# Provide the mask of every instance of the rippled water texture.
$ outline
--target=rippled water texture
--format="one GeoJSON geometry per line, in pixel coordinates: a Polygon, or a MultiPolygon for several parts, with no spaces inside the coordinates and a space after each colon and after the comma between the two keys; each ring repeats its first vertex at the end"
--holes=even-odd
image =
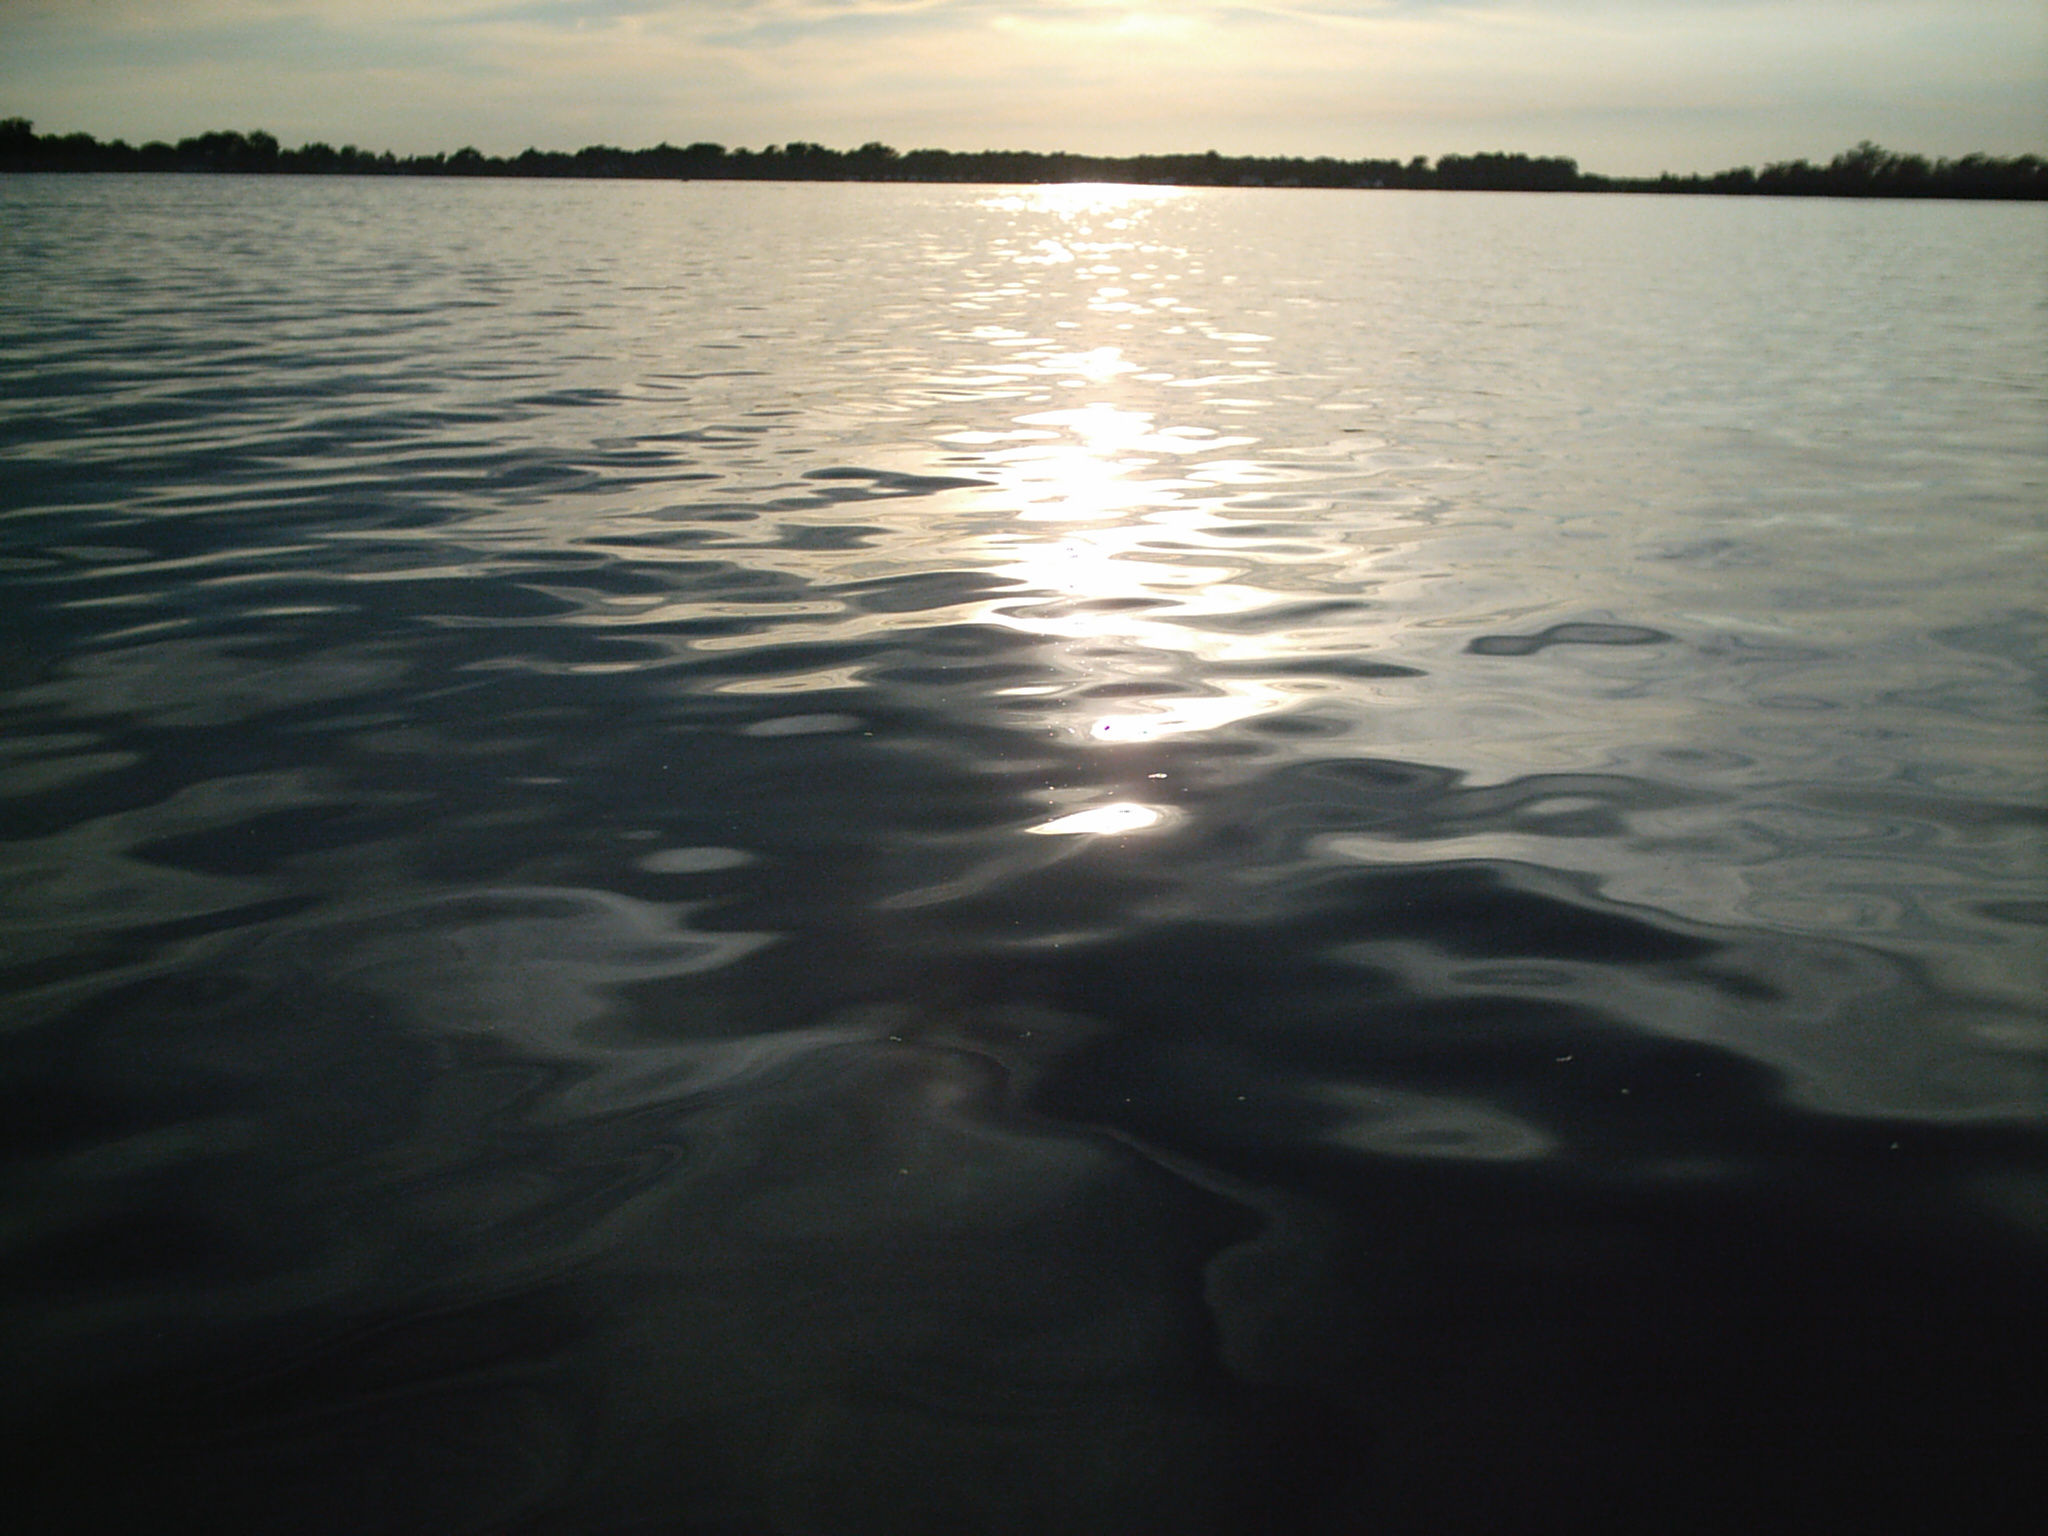
{"type": "Polygon", "coordinates": [[[43,177],[0,179],[0,799],[10,1434],[76,1530],[851,1536],[2037,1530],[2048,1227],[2041,1063],[2041,503],[2048,376],[2040,207],[1373,193],[43,177]]]}

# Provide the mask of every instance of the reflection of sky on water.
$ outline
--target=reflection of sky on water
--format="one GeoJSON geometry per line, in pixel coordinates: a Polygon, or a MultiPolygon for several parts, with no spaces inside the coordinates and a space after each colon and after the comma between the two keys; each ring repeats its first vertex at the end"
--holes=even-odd
{"type": "MultiPolygon", "coordinates": [[[[1664,226],[1637,203],[1495,205],[1426,198],[1260,198],[1200,189],[1064,186],[1005,189],[806,188],[800,222],[782,189],[637,193],[626,245],[595,236],[598,190],[471,188],[432,252],[476,242],[480,262],[352,273],[351,297],[410,315],[423,279],[443,330],[416,327],[392,402],[358,393],[390,338],[332,321],[289,450],[194,467],[178,456],[219,436],[221,376],[154,374],[148,315],[103,314],[169,415],[80,435],[80,460],[133,475],[132,526],[72,531],[40,553],[53,602],[95,641],[18,695],[24,705],[172,730],[231,727],[291,711],[393,780],[447,762],[531,805],[582,794],[577,734],[511,708],[455,731],[445,701],[616,679],[605,708],[698,734],[661,761],[739,741],[798,752],[963,753],[952,732],[1047,767],[1028,807],[989,813],[1007,857],[1078,857],[1079,840],[1013,834],[1114,805],[1148,802],[1146,769],[1173,766],[1174,840],[1216,820],[1187,797],[1257,780],[1285,760],[1371,756],[1506,786],[1589,772],[1688,789],[1670,802],[1322,828],[1309,851],[1326,868],[1510,859],[1579,872],[1610,896],[1699,920],[1921,941],[1952,970],[1981,957],[1983,986],[2012,990],[2010,950],[1989,943],[2033,858],[2022,819],[1975,804],[2021,805],[2038,754],[2010,728],[2024,659],[1980,596],[2026,547],[1996,453],[1941,455],[1912,421],[1870,430],[1853,467],[1833,448],[1847,420],[1876,421],[1901,355],[1938,374],[1952,334],[1929,310],[1882,310],[1904,331],[1885,345],[1814,318],[1884,303],[1919,258],[1832,267],[1834,209],[1772,212],[1812,261],[1788,262],[1765,324],[1726,334],[1727,290],[1679,303],[1668,272],[1733,282],[1735,225],[1664,226]],[[1840,349],[1848,409],[1805,391],[1816,334],[1840,349]],[[1630,647],[1523,641],[1656,620],[1669,642],[1630,647]],[[1968,538],[1929,530],[1936,474],[1982,517],[1968,538]],[[226,520],[220,550],[190,545],[201,516],[226,520]],[[1906,799],[1851,816],[1893,779],[1906,799]],[[1870,580],[1853,589],[1834,578],[1851,553],[1870,580]]],[[[233,815],[184,790],[35,841],[28,930],[90,930],[102,885],[165,917],[236,908],[255,888],[248,873],[105,855],[103,846],[233,815]]],[[[112,781],[136,756],[115,731],[95,740],[22,736],[8,784],[112,781]]],[[[156,273],[205,310],[225,208],[183,208],[156,273]]],[[[240,779],[285,804],[347,805],[349,788],[282,751],[240,779]]],[[[1985,325],[1990,372],[2024,382],[2037,371],[2019,324],[1985,325]]],[[[1912,249],[1946,251],[1934,211],[1887,210],[1912,249]]],[[[1950,404],[1997,438],[2004,395],[1950,404]]],[[[100,241],[67,252],[88,278],[124,259],[100,241]]],[[[234,406],[259,444],[273,397],[251,393],[234,406]]],[[[761,850],[711,825],[677,845],[761,850]]]]}
{"type": "MultiPolygon", "coordinates": [[[[1509,1417],[1548,1426],[1559,1383],[1623,1382],[1613,1416],[1565,1422],[1584,1445],[1741,1359],[1732,1424],[1779,1400],[1802,1422],[1803,1340],[1835,1325],[1855,1392],[1896,1375],[1904,1444],[1921,1442],[1926,1376],[1886,1355],[1960,1237],[1995,1225],[2036,1241],[2039,1030],[2024,970],[2040,925],[2018,689],[2034,628],[1987,615],[2024,497],[1872,493],[1829,458],[1760,455],[1738,409],[1832,433],[1873,418],[1905,368],[1937,378],[1957,324],[1900,301],[1893,243],[1850,272],[1790,259],[1751,285],[1751,218],[1794,233],[1880,216],[1894,232],[1987,210],[1724,207],[1713,200],[1283,199],[1129,188],[168,186],[112,198],[50,283],[85,320],[21,405],[29,441],[86,468],[24,478],[2,614],[37,646],[0,654],[12,724],[0,784],[22,813],[0,889],[20,1125],[49,1339],[17,1401],[40,1416],[43,1382],[98,1393],[58,1436],[127,1460],[116,1373],[231,1344],[271,1352],[271,1321],[313,1312],[348,1367],[264,1397],[304,1426],[337,1402],[389,1434],[328,1440],[334,1465],[380,1473],[379,1445],[425,1446],[436,1463],[322,1529],[374,1527],[403,1487],[441,1497],[454,1462],[578,1480],[544,1524],[753,1529],[727,1475],[814,1497],[768,1525],[873,1532],[976,1525],[920,1501],[936,1480],[1020,1530],[1202,1530],[1207,1497],[1113,1512],[1075,1467],[1218,1461],[1203,1435],[1128,1438],[1218,1360],[1253,1386],[1381,1381],[1353,1329],[1402,1342],[1420,1379],[1470,1382],[1484,1412],[1380,1416],[1443,1425],[1445,1484],[1463,1487],[1509,1417]],[[237,199],[321,214],[328,197],[374,205],[419,251],[346,287],[264,262],[260,294],[216,291],[237,199]],[[510,1402],[503,1350],[530,1350],[563,1432],[490,1430],[397,1382],[510,1402]],[[172,293],[196,336],[248,335],[292,369],[152,340],[136,291],[172,293]],[[1470,1342],[1504,1319],[1532,1409],[1501,1411],[1470,1342]],[[1714,261],[1661,266],[1642,254],[1666,220],[1725,242],[1714,261]],[[463,1306],[545,1281],[561,1327],[463,1306]],[[1813,360],[1841,354],[1877,381],[1812,404],[1813,360]],[[431,314],[395,362],[373,305],[431,314]],[[1675,269],[1745,277],[1740,293],[1660,288],[1675,269]],[[850,1522],[841,1494],[881,1479],[888,1498],[850,1522]],[[77,360],[156,372],[124,394],[77,360]],[[1794,1285],[1782,1332],[1747,1321],[1794,1285]]],[[[1957,1260],[1955,1402],[2039,1289],[1986,1313],[1957,1260]]],[[[1934,430],[1855,443],[1902,481],[1989,458],[1934,430]]],[[[1706,1491],[1730,1483],[1715,1423],[1670,1426],[1706,1491]]],[[[429,1499],[405,1529],[525,1529],[514,1513],[442,1519],[429,1499]]],[[[1993,430],[1998,396],[1957,388],[1955,424],[1993,430]]],[[[1374,1429],[1357,1462],[1377,1480],[1408,1464],[1374,1429]]],[[[1973,331],[1972,368],[2018,322],[1973,331]]],[[[342,263],[353,235],[292,245],[342,263]]]]}

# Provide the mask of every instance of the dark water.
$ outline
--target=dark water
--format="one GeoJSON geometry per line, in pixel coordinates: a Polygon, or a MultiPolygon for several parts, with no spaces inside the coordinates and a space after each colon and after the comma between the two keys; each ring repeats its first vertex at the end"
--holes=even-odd
{"type": "Polygon", "coordinates": [[[2042,1529],[2048,1230],[2041,1017],[2042,499],[2048,343],[2040,208],[1087,189],[379,183],[0,179],[0,789],[8,1435],[59,1530],[872,1536],[967,1533],[1980,1532],[2042,1529]]]}

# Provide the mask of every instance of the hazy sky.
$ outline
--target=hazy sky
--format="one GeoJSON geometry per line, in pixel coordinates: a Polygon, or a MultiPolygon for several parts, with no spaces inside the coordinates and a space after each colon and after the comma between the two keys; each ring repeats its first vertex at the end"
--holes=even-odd
{"type": "Polygon", "coordinates": [[[2048,151],[2048,5],[2038,0],[1125,0],[0,0],[0,114],[32,117],[39,128],[145,141],[226,126],[411,153],[471,144],[490,152],[707,139],[752,147],[800,138],[846,148],[871,139],[912,147],[1411,156],[1494,149],[1574,155],[1586,169],[1633,174],[1829,155],[1861,139],[1939,155],[2048,151]]]}

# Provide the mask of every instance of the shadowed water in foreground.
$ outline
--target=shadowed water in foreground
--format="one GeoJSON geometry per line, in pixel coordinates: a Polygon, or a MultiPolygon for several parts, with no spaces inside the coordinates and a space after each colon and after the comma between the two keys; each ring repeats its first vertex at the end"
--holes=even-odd
{"type": "Polygon", "coordinates": [[[2048,1221],[2040,1071],[2037,499],[2042,315],[2001,279],[2041,232],[2036,210],[1274,196],[1139,189],[472,186],[41,178],[0,184],[0,437],[9,452],[0,607],[9,1427],[61,1529],[792,1536],[994,1533],[2032,1531],[2042,1515],[2048,1221]]]}

